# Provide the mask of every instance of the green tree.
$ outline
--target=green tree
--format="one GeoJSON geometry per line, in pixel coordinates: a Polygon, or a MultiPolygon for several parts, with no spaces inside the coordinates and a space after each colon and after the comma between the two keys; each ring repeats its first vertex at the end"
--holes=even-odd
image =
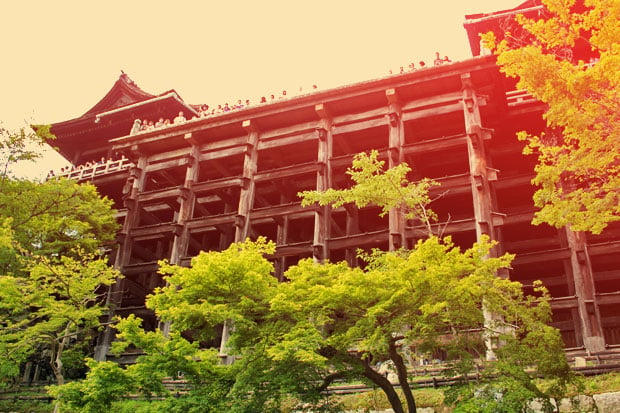
{"type": "Polygon", "coordinates": [[[58,384],[64,383],[63,351],[83,338],[84,334],[99,326],[99,318],[104,312],[100,288],[111,285],[119,275],[117,271],[108,266],[106,260],[96,256],[85,254],[78,254],[81,259],[64,256],[51,260],[43,256],[34,264],[27,267],[28,277],[1,276],[2,284],[4,288],[0,293],[0,299],[7,303],[0,341],[2,345],[4,363],[11,363],[16,367],[35,351],[45,352],[58,384]]]}
{"type": "MultiPolygon", "coordinates": [[[[20,364],[35,352],[46,355],[58,382],[64,381],[62,351],[90,337],[90,330],[98,326],[98,319],[104,310],[102,299],[102,287],[109,286],[119,274],[106,265],[104,245],[113,239],[117,226],[110,200],[101,198],[92,185],[81,185],[65,179],[36,182],[15,178],[10,173],[15,162],[36,159],[38,153],[30,148],[40,142],[41,137],[23,130],[13,134],[3,129],[0,144],[0,156],[4,164],[0,180],[2,188],[0,192],[0,304],[0,377],[3,382],[18,376],[20,364]]],[[[41,127],[37,130],[43,134],[48,128],[41,127]]]]}
{"type": "Polygon", "coordinates": [[[163,401],[152,407],[149,411],[199,413],[227,411],[226,396],[232,384],[228,366],[219,365],[215,351],[198,348],[198,342],[190,342],[174,331],[166,337],[160,332],[144,332],[141,327],[141,320],[132,315],[126,319],[120,321],[116,326],[119,332],[118,339],[114,344],[113,352],[121,352],[130,344],[141,349],[145,354],[138,357],[137,362],[124,368],[113,362],[97,362],[91,359],[88,363],[90,370],[84,380],[49,387],[50,392],[59,402],[60,406],[85,412],[94,412],[109,411],[113,403],[131,394],[139,393],[148,398],[155,396],[166,397],[163,401]],[[163,386],[163,380],[168,377],[178,378],[179,373],[188,383],[187,393],[181,399],[176,392],[172,393],[163,386]]]}
{"type": "MultiPolygon", "coordinates": [[[[445,351],[455,374],[467,375],[480,363],[485,374],[477,384],[488,388],[491,378],[500,375],[507,386],[486,393],[504,395],[507,401],[512,390],[519,389],[521,396],[510,406],[522,406],[531,398],[547,399],[562,393],[572,376],[564,357],[559,332],[545,324],[550,318],[549,296],[542,287],[537,289],[537,297],[524,296],[521,284],[497,277],[496,270],[510,266],[512,255],[489,259],[489,250],[494,245],[485,238],[463,252],[450,241],[429,234],[410,250],[364,253],[365,268],[350,268],[344,263],[318,263],[310,259],[300,261],[285,273],[286,282],[278,283],[272,275],[273,266],[265,256],[274,253],[274,244],[263,239],[234,244],[222,252],[201,252],[187,268],[161,263],[161,273],[165,275],[166,286],[157,289],[146,303],[164,321],[171,323],[171,335],[167,339],[161,332],[147,333],[153,342],[174,343],[183,333],[197,342],[208,342],[225,322],[233,321],[227,346],[237,359],[232,366],[224,367],[233,378],[224,397],[227,412],[278,411],[283,400],[294,394],[302,407],[328,411],[335,408],[322,392],[338,378],[359,379],[375,385],[384,391],[395,412],[416,412],[416,405],[406,373],[411,349],[421,352],[445,351]],[[498,362],[486,362],[479,352],[484,352],[483,340],[489,335],[504,344],[497,352],[498,362]],[[534,380],[539,373],[556,380],[550,390],[539,389],[534,380]],[[392,383],[382,372],[380,365],[388,362],[394,365],[397,379],[392,383]],[[484,309],[496,315],[491,322],[485,320],[484,309]],[[404,399],[395,391],[396,384],[402,388],[404,399]]],[[[305,194],[313,201],[329,203],[356,202],[360,207],[373,202],[386,212],[393,208],[401,208],[412,214],[424,212],[423,222],[428,222],[432,214],[428,208],[429,199],[424,190],[416,191],[416,184],[406,181],[407,166],[385,171],[376,154],[357,156],[349,175],[359,177],[350,189],[322,193],[305,194]],[[412,193],[419,199],[407,204],[412,193]]],[[[479,388],[464,384],[453,398],[454,402],[465,406],[479,404],[479,388]]],[[[166,362],[141,339],[126,335],[123,321],[120,325],[123,339],[143,349],[165,370],[166,362]]]]}
{"type": "MultiPolygon", "coordinates": [[[[292,394],[307,405],[328,409],[330,404],[322,393],[337,378],[359,379],[375,385],[385,392],[395,412],[416,412],[407,374],[409,350],[413,348],[421,352],[445,351],[456,374],[470,374],[478,358],[485,373],[478,384],[488,384],[498,373],[513,387],[500,387],[497,391],[519,388],[525,396],[518,401],[523,405],[531,398],[547,398],[560,394],[572,376],[564,358],[559,333],[545,324],[550,318],[549,298],[542,288],[538,298],[524,296],[520,284],[495,276],[497,269],[508,265],[513,257],[487,258],[491,243],[484,241],[463,252],[447,240],[431,237],[419,241],[411,251],[376,252],[366,257],[368,264],[365,269],[350,268],[344,263],[317,263],[309,259],[301,261],[286,272],[287,282],[277,283],[271,274],[273,267],[263,255],[273,251],[273,245],[262,240],[231,245],[226,251],[202,253],[193,259],[191,268],[162,265],[168,284],[149,298],[148,305],[164,320],[172,322],[171,335],[167,338],[160,332],[140,333],[134,318],[120,322],[121,339],[146,351],[148,359],[138,360],[137,367],[146,362],[132,381],[160,379],[162,374],[172,374],[174,369],[191,372],[182,359],[177,359],[173,349],[187,348],[183,355],[191,360],[199,359],[197,342],[211,339],[217,328],[227,320],[235,320],[228,346],[237,359],[233,366],[221,366],[229,381],[211,378],[223,390],[220,395],[228,411],[278,411],[281,402],[292,394]],[[486,363],[477,351],[484,352],[483,339],[485,327],[504,343],[496,363],[486,363]],[[557,384],[551,391],[543,391],[536,386],[535,379],[540,373],[555,379],[557,384]],[[396,367],[397,383],[389,381],[381,372],[380,365],[388,360],[396,367]],[[195,341],[192,348],[178,345],[181,331],[189,331],[195,341]],[[483,303],[498,316],[494,324],[484,323],[483,303]],[[401,400],[395,388],[399,384],[406,399],[401,400]]],[[[453,401],[460,403],[478,403],[475,387],[464,385],[453,401]]],[[[140,384],[142,388],[158,389],[140,384]]]]}
{"type": "Polygon", "coordinates": [[[45,143],[46,139],[53,139],[49,126],[44,125],[39,127],[37,133],[26,127],[21,128],[16,132],[5,128],[0,122],[0,189],[2,189],[2,183],[11,177],[13,172],[12,168],[19,162],[30,161],[34,161],[40,157],[40,151],[45,143]]]}
{"type": "Polygon", "coordinates": [[[323,192],[311,191],[305,191],[298,194],[302,201],[302,206],[308,206],[317,203],[321,205],[329,205],[336,208],[348,203],[353,203],[356,207],[361,208],[371,204],[378,205],[381,209],[380,216],[386,216],[394,207],[402,210],[407,218],[420,220],[426,228],[428,235],[433,233],[432,225],[437,218],[434,212],[428,206],[433,200],[429,195],[429,190],[434,186],[439,186],[438,182],[428,178],[424,178],[415,182],[411,182],[406,178],[412,169],[404,162],[385,171],[385,161],[380,160],[378,151],[373,150],[369,154],[361,153],[355,155],[351,166],[345,173],[351,177],[353,185],[349,188],[340,190],[331,188],[323,192]]]}
{"type": "Polygon", "coordinates": [[[615,0],[543,0],[544,12],[540,19],[529,19],[519,15],[517,20],[526,35],[516,36],[508,32],[505,39],[496,46],[493,34],[487,34],[485,38],[489,46],[496,49],[501,70],[509,76],[518,78],[518,87],[525,89],[548,107],[544,115],[549,130],[536,136],[520,131],[519,138],[528,142],[524,153],[537,155],[536,175],[532,182],[539,187],[534,196],[534,203],[541,209],[535,214],[534,223],[545,222],[558,227],[570,224],[574,230],[586,230],[598,234],[610,223],[620,220],[620,28],[620,4],[615,0]],[[580,60],[584,54],[591,57],[592,62],[580,60]]]}

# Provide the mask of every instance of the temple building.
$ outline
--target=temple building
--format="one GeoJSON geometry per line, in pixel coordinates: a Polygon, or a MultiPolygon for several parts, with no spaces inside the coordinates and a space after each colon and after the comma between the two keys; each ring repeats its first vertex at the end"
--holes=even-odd
{"type": "MultiPolygon", "coordinates": [[[[539,14],[541,6],[530,0],[513,10],[467,16],[465,25],[474,57],[464,61],[444,63],[335,88],[248,106],[208,116],[198,116],[199,105],[186,104],[174,90],[154,96],[142,90],[123,73],[105,97],[81,117],[51,125],[59,152],[76,167],[66,176],[95,184],[102,195],[113,199],[121,226],[110,262],[125,275],[108,292],[114,315],[138,314],[147,329],[156,329],[158,321],[144,305],[145,296],[163,283],[156,261],[167,258],[172,264],[189,265],[191,257],[204,250],[222,250],[234,242],[263,235],[277,243],[274,276],[281,278],[288,267],[304,257],[357,264],[356,249],[411,247],[423,233],[420,223],[406,220],[395,211],[381,218],[376,207],[301,207],[298,191],[347,187],[350,183],[345,173],[355,154],[376,149],[389,167],[405,161],[414,168],[410,180],[428,177],[440,182],[431,195],[439,197],[430,205],[440,218],[435,228],[465,249],[485,234],[498,242],[495,254],[516,253],[511,270],[499,275],[521,282],[527,292],[539,278],[552,294],[553,325],[560,329],[569,354],[609,354],[620,347],[620,225],[614,223],[599,236],[530,223],[534,214],[532,177],[535,158],[522,155],[523,143],[516,140],[517,131],[541,132],[546,126],[541,116],[546,107],[501,74],[493,57],[481,50],[477,33],[505,29],[517,10],[539,14]],[[174,119],[182,111],[186,121],[144,130],[134,128],[135,120],[174,119]]],[[[114,334],[109,330],[100,337],[97,358],[104,359],[114,334]]]]}

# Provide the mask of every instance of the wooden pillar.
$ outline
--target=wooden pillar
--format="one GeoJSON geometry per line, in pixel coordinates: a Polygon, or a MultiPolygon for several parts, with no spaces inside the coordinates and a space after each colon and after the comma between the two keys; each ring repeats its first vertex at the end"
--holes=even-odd
{"type": "MultiPolygon", "coordinates": [[[[143,190],[145,182],[145,170],[148,160],[146,155],[140,154],[137,165],[130,169],[129,176],[123,189],[124,204],[127,210],[126,217],[121,231],[118,237],[119,245],[114,263],[114,268],[121,270],[129,263],[131,252],[132,241],[131,232],[134,227],[138,225],[140,216],[140,209],[138,201],[138,194],[143,190]]],[[[114,318],[116,308],[122,304],[122,296],[124,288],[124,284],[123,279],[119,279],[109,288],[106,303],[109,309],[108,314],[108,323],[114,318]]],[[[99,335],[99,342],[95,349],[94,359],[98,361],[105,361],[114,335],[114,333],[110,327],[106,327],[103,332],[99,335]]],[[[132,147],[132,151],[137,151],[138,147],[132,147]]]]}
{"type": "MultiPolygon", "coordinates": [[[[275,221],[277,224],[276,245],[277,247],[285,245],[289,242],[288,234],[289,230],[289,220],[288,216],[276,217],[275,221]]],[[[284,281],[284,273],[286,266],[286,256],[283,256],[276,259],[275,266],[275,273],[279,281],[284,281]]],[[[281,203],[287,202],[289,198],[284,194],[282,194],[281,199],[281,203]]]]}
{"type": "MultiPolygon", "coordinates": [[[[392,168],[403,162],[404,158],[402,147],[405,141],[404,130],[404,124],[402,120],[402,111],[398,96],[395,89],[388,89],[385,92],[388,103],[388,113],[386,116],[388,122],[389,132],[388,167],[392,168]]],[[[389,213],[389,250],[394,251],[406,246],[405,217],[402,208],[392,208],[389,213]]]]}
{"type": "Polygon", "coordinates": [[[25,363],[24,372],[21,381],[23,383],[31,383],[32,370],[33,362],[29,361],[25,363]]]}
{"type": "MultiPolygon", "coordinates": [[[[496,171],[487,166],[487,159],[484,146],[484,141],[491,138],[492,130],[482,127],[479,108],[483,99],[476,94],[471,81],[470,73],[461,75],[463,90],[463,104],[468,153],[470,172],[470,179],[473,201],[475,222],[477,239],[480,240],[482,235],[487,235],[493,240],[497,239],[494,229],[493,216],[493,197],[489,181],[497,180],[496,171]]],[[[491,251],[491,256],[497,256],[496,251],[491,251]]]]}
{"type": "MultiPolygon", "coordinates": [[[[331,160],[333,144],[332,122],[331,117],[326,107],[322,104],[315,105],[315,110],[321,120],[321,126],[316,129],[318,141],[316,190],[321,192],[331,188],[331,160]]],[[[330,235],[330,228],[331,208],[327,206],[316,206],[314,217],[313,257],[318,263],[329,258],[329,251],[327,241],[330,235]]]]}
{"type": "Polygon", "coordinates": [[[257,170],[258,154],[257,145],[258,147],[259,131],[249,119],[242,123],[243,128],[248,132],[244,158],[243,175],[242,174],[243,185],[240,194],[239,205],[235,223],[236,228],[235,233],[235,242],[242,242],[248,237],[250,226],[250,212],[253,206],[254,201],[255,185],[254,176],[257,170]]]}
{"type": "MultiPolygon", "coordinates": [[[[359,225],[359,210],[355,205],[351,204],[345,204],[344,207],[346,211],[346,229],[345,229],[347,237],[352,235],[359,234],[361,231],[359,225]]],[[[349,266],[353,267],[357,267],[357,248],[347,248],[345,251],[345,259],[349,266]]]]}
{"type": "Polygon", "coordinates": [[[586,237],[583,232],[576,232],[567,227],[566,230],[567,241],[571,252],[570,262],[574,284],[575,295],[577,296],[578,314],[581,327],[581,334],[583,339],[583,343],[588,353],[597,353],[605,350],[605,341],[600,314],[596,299],[596,293],[591,262],[588,250],[586,237]]]}
{"type": "MultiPolygon", "coordinates": [[[[482,127],[480,113],[480,106],[485,100],[477,95],[469,73],[461,74],[463,90],[463,96],[462,100],[468,153],[471,189],[473,201],[476,236],[478,242],[486,234],[492,241],[497,239],[494,228],[493,217],[494,199],[490,185],[490,181],[497,179],[495,170],[488,168],[485,150],[484,141],[491,138],[491,130],[482,127]]],[[[485,338],[487,360],[496,360],[495,351],[500,344],[494,334],[488,334],[485,338]]],[[[490,313],[483,304],[484,322],[486,327],[490,327],[498,321],[497,315],[490,313]]],[[[496,246],[489,253],[489,257],[498,257],[498,252],[496,246]]],[[[498,330],[495,326],[490,330],[498,330]]]]}
{"type": "Polygon", "coordinates": [[[199,173],[199,161],[200,153],[198,145],[194,140],[191,133],[185,134],[185,140],[192,145],[191,153],[187,157],[187,164],[186,175],[179,199],[179,210],[177,215],[175,224],[177,229],[175,234],[171,251],[170,263],[176,265],[180,264],[182,256],[186,253],[189,242],[189,232],[184,222],[191,218],[195,201],[195,195],[192,189],[193,184],[197,181],[199,173]]]}
{"type": "MultiPolygon", "coordinates": [[[[182,258],[187,251],[190,234],[184,221],[191,219],[195,200],[195,195],[192,190],[192,185],[197,181],[199,172],[199,158],[200,154],[198,145],[193,138],[191,133],[187,133],[185,136],[185,141],[192,145],[191,150],[186,159],[186,175],[182,189],[178,200],[179,210],[175,215],[175,227],[169,261],[173,265],[180,265],[182,258]]],[[[170,332],[171,322],[159,322],[159,328],[166,337],[170,332]]]]}
{"type": "MultiPolygon", "coordinates": [[[[255,181],[254,177],[257,171],[259,130],[256,127],[249,119],[242,123],[243,128],[247,131],[248,135],[245,149],[242,179],[243,182],[240,194],[239,204],[235,221],[235,242],[242,242],[248,237],[250,229],[250,212],[253,206],[255,191],[255,181]]],[[[233,328],[231,320],[227,320],[223,325],[222,338],[220,345],[219,356],[223,364],[231,364],[234,360],[234,356],[228,354],[228,348],[227,344],[231,329],[233,328]]]]}

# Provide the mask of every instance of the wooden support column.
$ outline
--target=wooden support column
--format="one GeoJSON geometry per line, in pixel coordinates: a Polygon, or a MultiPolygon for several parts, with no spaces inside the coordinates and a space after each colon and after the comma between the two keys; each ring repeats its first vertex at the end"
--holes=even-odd
{"type": "MultiPolygon", "coordinates": [[[[145,171],[148,159],[146,155],[140,154],[137,164],[130,171],[129,176],[123,188],[123,195],[125,207],[127,208],[127,214],[121,231],[117,237],[119,245],[114,262],[114,267],[122,272],[125,265],[129,263],[131,253],[132,241],[131,232],[134,227],[138,225],[140,216],[140,209],[138,201],[138,195],[144,189],[145,179],[145,171]]],[[[122,304],[122,296],[124,288],[124,284],[123,279],[119,279],[109,288],[106,303],[109,309],[108,314],[108,323],[112,320],[115,314],[115,310],[122,304]]],[[[113,330],[107,326],[99,336],[99,342],[95,349],[94,358],[99,361],[105,361],[114,335],[113,330]]],[[[133,147],[132,151],[138,151],[138,147],[133,147]]]]}
{"type": "Polygon", "coordinates": [[[243,175],[242,174],[243,184],[240,194],[239,205],[235,223],[235,242],[242,242],[248,237],[250,226],[250,212],[253,206],[255,191],[255,183],[254,176],[257,170],[258,154],[257,145],[258,147],[259,131],[249,119],[242,123],[243,128],[248,132],[244,158],[243,175]]]}
{"type": "MultiPolygon", "coordinates": [[[[492,191],[489,182],[496,179],[496,171],[487,166],[487,159],[484,146],[484,140],[491,139],[492,131],[481,126],[480,112],[479,107],[483,98],[477,96],[471,81],[470,73],[461,75],[463,90],[463,105],[468,152],[471,188],[472,192],[477,239],[480,240],[482,235],[487,235],[493,240],[497,239],[493,225],[493,213],[494,205],[492,191]]],[[[497,256],[497,252],[493,249],[490,256],[497,256]]]]}
{"type": "MultiPolygon", "coordinates": [[[[478,241],[486,234],[492,241],[497,239],[493,225],[493,196],[489,182],[496,177],[494,171],[487,167],[487,160],[484,145],[484,141],[491,138],[491,130],[481,127],[480,106],[484,99],[477,95],[469,73],[461,74],[463,97],[462,101],[467,141],[471,188],[473,201],[476,232],[476,237],[478,241]]],[[[500,345],[495,334],[488,334],[485,339],[487,360],[496,360],[495,350],[500,345]]],[[[486,309],[483,304],[484,320],[485,326],[491,327],[491,331],[497,328],[492,326],[499,320],[497,316],[486,309]]],[[[489,257],[498,257],[498,251],[494,247],[489,253],[489,257]]]]}
{"type": "MultiPolygon", "coordinates": [[[[388,113],[386,116],[388,122],[389,132],[388,167],[392,168],[403,162],[404,158],[402,148],[405,142],[404,129],[404,124],[402,120],[402,113],[401,106],[397,92],[393,89],[388,89],[385,92],[388,103],[388,113]]],[[[389,213],[389,250],[394,251],[406,246],[405,217],[402,208],[392,208],[389,213]]]]}
{"type": "MultiPolygon", "coordinates": [[[[352,204],[345,204],[344,207],[346,211],[346,229],[345,229],[347,237],[352,235],[359,234],[361,231],[359,225],[359,211],[357,207],[352,204]]],[[[356,248],[347,248],[345,251],[345,259],[350,267],[357,267],[357,252],[356,248]]]]}
{"type": "Polygon", "coordinates": [[[578,308],[579,318],[582,330],[581,331],[585,348],[590,354],[605,351],[605,341],[600,314],[596,299],[596,294],[592,267],[588,249],[586,237],[583,232],[574,232],[567,226],[566,231],[567,240],[571,253],[570,260],[574,285],[578,308]]]}
{"type": "MultiPolygon", "coordinates": [[[[180,197],[178,198],[179,209],[178,213],[175,213],[175,223],[174,236],[169,259],[171,264],[176,265],[180,265],[182,257],[186,254],[189,243],[190,234],[184,222],[191,218],[195,201],[195,195],[191,189],[193,184],[197,181],[199,172],[199,158],[200,154],[198,145],[193,138],[191,132],[185,135],[185,141],[193,146],[187,157],[187,164],[186,175],[180,197]]],[[[159,328],[165,336],[169,335],[171,325],[169,321],[163,323],[160,319],[159,324],[159,328]]]]}
{"type": "MultiPolygon", "coordinates": [[[[253,206],[255,191],[255,181],[254,177],[257,171],[259,131],[253,123],[249,120],[244,120],[241,126],[247,131],[248,135],[246,143],[242,178],[243,182],[240,194],[239,204],[235,221],[235,242],[242,242],[249,236],[250,226],[250,212],[253,206]]],[[[227,364],[231,364],[234,360],[234,356],[229,354],[229,350],[227,344],[230,334],[231,329],[233,328],[231,320],[227,320],[224,324],[222,334],[222,339],[220,345],[219,356],[222,363],[227,364]]]]}
{"type": "Polygon", "coordinates": [[[182,257],[186,254],[189,242],[189,232],[185,224],[186,220],[191,219],[195,200],[195,195],[192,189],[193,184],[197,181],[199,173],[199,159],[200,153],[198,145],[194,140],[191,133],[187,133],[185,136],[185,141],[192,145],[192,149],[187,158],[187,163],[186,176],[179,200],[179,209],[175,223],[176,227],[170,259],[170,263],[176,265],[180,264],[182,257]]]}
{"type": "MultiPolygon", "coordinates": [[[[331,187],[331,159],[333,147],[332,119],[326,107],[322,104],[315,105],[315,110],[321,120],[321,126],[316,129],[318,141],[316,190],[321,192],[325,191],[331,187]]],[[[316,206],[314,217],[313,257],[318,263],[329,258],[329,251],[327,241],[330,235],[330,230],[331,208],[327,206],[316,206]]]]}
{"type": "MultiPolygon", "coordinates": [[[[275,219],[277,226],[276,245],[281,246],[286,245],[289,240],[288,238],[289,226],[289,220],[288,216],[283,216],[275,219]]],[[[284,281],[284,273],[286,266],[286,255],[276,259],[275,266],[275,273],[279,281],[284,281]]],[[[287,202],[290,199],[282,193],[281,199],[281,203],[287,202]]]]}

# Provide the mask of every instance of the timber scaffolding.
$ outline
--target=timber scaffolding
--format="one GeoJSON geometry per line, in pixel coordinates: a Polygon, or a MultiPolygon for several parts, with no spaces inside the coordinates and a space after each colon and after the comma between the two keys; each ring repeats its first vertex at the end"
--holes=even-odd
{"type": "MultiPolygon", "coordinates": [[[[534,215],[532,178],[535,159],[521,155],[523,144],[516,139],[516,131],[541,132],[545,127],[542,105],[500,73],[492,56],[477,56],[469,60],[436,66],[259,105],[130,135],[134,119],[172,118],[180,111],[195,113],[194,107],[183,102],[173,90],[157,96],[142,91],[124,73],[104,98],[82,117],[52,125],[59,151],[75,165],[106,158],[126,157],[122,167],[83,170],[74,179],[93,182],[103,194],[114,200],[121,226],[111,257],[112,264],[125,276],[110,289],[108,299],[115,315],[138,314],[147,330],[159,325],[153,313],[145,308],[145,297],[163,282],[156,263],[162,259],[186,267],[199,251],[222,250],[234,242],[265,236],[278,244],[274,256],[275,276],[281,280],[286,269],[303,257],[335,261],[345,260],[351,266],[358,265],[356,249],[411,247],[424,232],[419,223],[406,220],[397,210],[380,219],[377,207],[302,207],[297,192],[350,186],[346,172],[355,154],[376,149],[389,168],[404,161],[414,168],[409,179],[432,178],[441,183],[431,195],[444,194],[430,206],[439,216],[438,228],[464,249],[485,235],[499,242],[492,254],[516,253],[511,269],[499,275],[521,282],[529,293],[535,280],[541,279],[552,295],[553,323],[561,332],[569,355],[604,355],[620,351],[620,224],[614,223],[599,236],[530,223],[534,215]]],[[[104,360],[114,335],[110,328],[100,336],[96,357],[104,360]]]]}

